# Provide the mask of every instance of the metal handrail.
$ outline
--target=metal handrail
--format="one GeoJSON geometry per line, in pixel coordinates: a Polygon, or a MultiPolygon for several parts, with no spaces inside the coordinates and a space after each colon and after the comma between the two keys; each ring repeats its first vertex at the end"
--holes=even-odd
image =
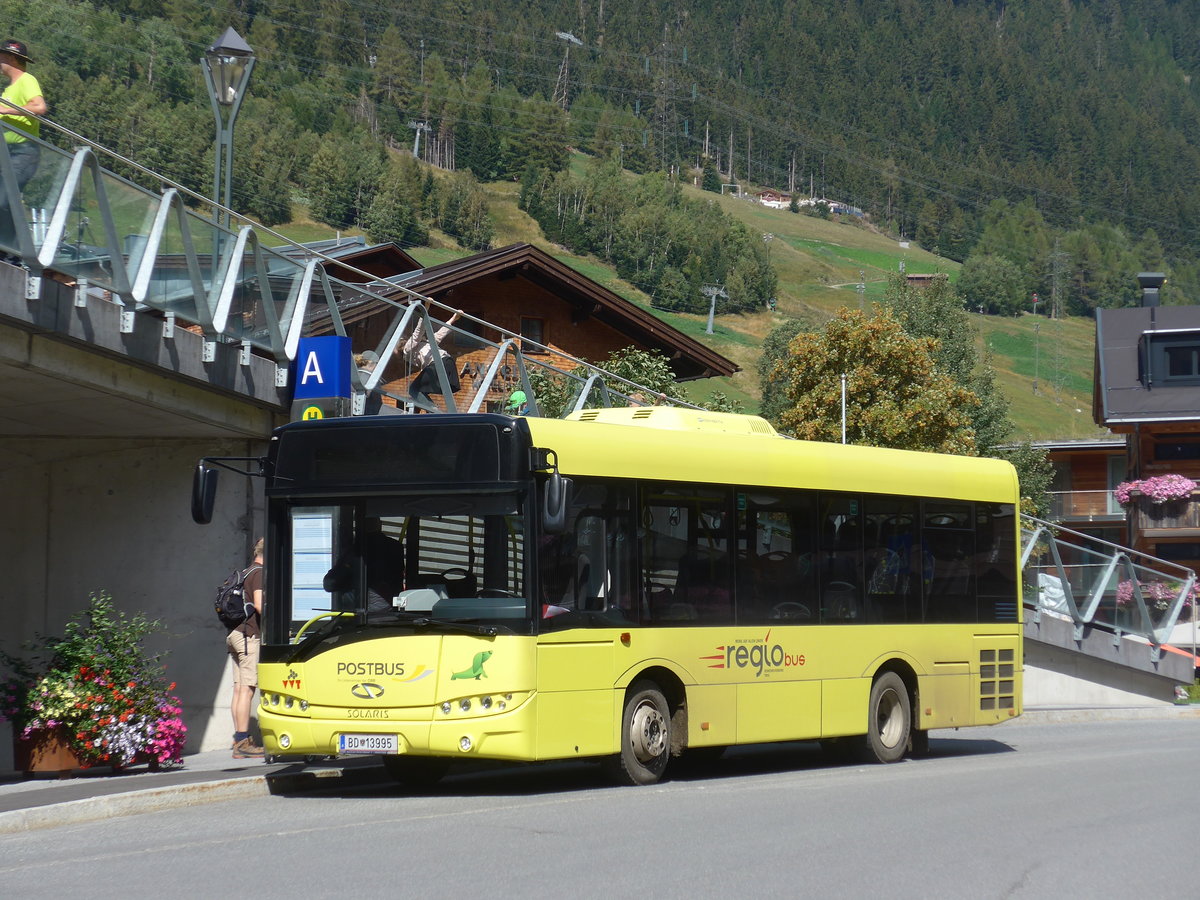
{"type": "Polygon", "coordinates": [[[1076,640],[1082,640],[1086,626],[1112,629],[1115,644],[1126,634],[1139,636],[1151,643],[1153,656],[1157,660],[1184,608],[1195,601],[1196,574],[1190,568],[1125,547],[1030,516],[1022,515],[1022,537],[1021,570],[1026,573],[1037,572],[1038,578],[1032,597],[1025,595],[1024,605],[1031,608],[1034,622],[1038,622],[1043,611],[1066,616],[1073,622],[1076,640]],[[1111,592],[1114,610],[1118,609],[1120,589],[1127,584],[1128,597],[1123,605],[1132,619],[1108,621],[1099,620],[1098,615],[1111,592]],[[1098,575],[1084,597],[1076,597],[1070,570],[1094,570],[1098,575]],[[1166,585],[1168,597],[1156,601],[1156,611],[1163,613],[1156,621],[1147,602],[1147,594],[1152,584],[1166,585]],[[1066,565],[1063,560],[1064,551],[1094,558],[1090,563],[1066,565]],[[1049,563],[1031,562],[1038,551],[1049,558],[1049,563]],[[1117,592],[1109,590],[1115,576],[1118,580],[1117,592]],[[1158,609],[1157,602],[1168,603],[1166,609],[1158,609]],[[1052,590],[1061,597],[1050,597],[1052,590]]]}

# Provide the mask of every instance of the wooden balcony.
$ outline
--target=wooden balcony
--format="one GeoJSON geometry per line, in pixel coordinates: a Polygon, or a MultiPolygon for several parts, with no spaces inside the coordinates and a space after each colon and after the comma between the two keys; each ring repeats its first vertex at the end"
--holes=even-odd
{"type": "Polygon", "coordinates": [[[1200,537],[1200,496],[1194,493],[1191,499],[1154,503],[1144,497],[1136,498],[1130,507],[1132,532],[1142,539],[1185,538],[1200,537]]]}

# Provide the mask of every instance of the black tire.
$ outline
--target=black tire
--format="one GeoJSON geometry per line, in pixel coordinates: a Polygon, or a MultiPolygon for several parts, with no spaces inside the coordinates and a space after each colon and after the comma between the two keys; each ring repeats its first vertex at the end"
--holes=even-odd
{"type": "Polygon", "coordinates": [[[405,788],[412,790],[423,790],[434,786],[446,773],[450,765],[450,760],[439,757],[426,757],[401,755],[386,755],[382,757],[384,768],[392,779],[405,788]]]}
{"type": "Polygon", "coordinates": [[[864,762],[894,763],[902,759],[908,749],[912,725],[911,706],[907,688],[902,679],[894,672],[885,672],[876,678],[871,689],[868,710],[868,733],[860,740],[859,755],[864,762]]]}
{"type": "Polygon", "coordinates": [[[633,683],[627,692],[621,727],[621,746],[619,754],[610,761],[608,766],[610,774],[617,783],[628,785],[650,785],[658,782],[665,771],[670,757],[671,743],[671,711],[665,697],[656,684],[648,680],[633,683]]]}

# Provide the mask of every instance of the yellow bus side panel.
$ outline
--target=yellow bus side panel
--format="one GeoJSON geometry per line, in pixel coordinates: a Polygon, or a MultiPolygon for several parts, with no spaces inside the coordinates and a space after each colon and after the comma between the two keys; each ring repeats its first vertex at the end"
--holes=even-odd
{"type": "Polygon", "coordinates": [[[846,679],[829,679],[821,682],[821,736],[832,737],[865,733],[868,702],[872,683],[870,678],[850,678],[846,679]]]}
{"type": "Polygon", "coordinates": [[[536,755],[540,760],[615,753],[613,721],[621,716],[613,686],[614,650],[612,636],[597,640],[579,640],[580,632],[573,632],[574,640],[565,640],[559,635],[542,636],[537,647],[537,693],[535,698],[537,713],[536,755]]]}
{"type": "Polygon", "coordinates": [[[958,727],[972,724],[971,688],[973,679],[968,673],[958,674],[935,674],[918,678],[918,700],[920,707],[919,728],[926,729],[944,727],[958,727]]]}
{"type": "Polygon", "coordinates": [[[737,685],[692,685],[687,687],[688,717],[688,746],[692,747],[733,745],[737,740],[737,685]]]}
{"type": "Polygon", "coordinates": [[[537,718],[537,758],[546,759],[601,755],[615,753],[618,749],[614,742],[614,718],[619,719],[621,714],[614,691],[610,689],[602,691],[573,691],[553,693],[540,693],[536,696],[537,718]]]}
{"type": "Polygon", "coordinates": [[[560,641],[549,642],[544,637],[537,645],[537,690],[543,692],[613,689],[614,656],[613,639],[560,641]]]}
{"type": "Polygon", "coordinates": [[[820,682],[791,680],[763,681],[738,684],[737,697],[737,739],[739,743],[765,742],[818,736],[820,732],[822,700],[820,682]]]}

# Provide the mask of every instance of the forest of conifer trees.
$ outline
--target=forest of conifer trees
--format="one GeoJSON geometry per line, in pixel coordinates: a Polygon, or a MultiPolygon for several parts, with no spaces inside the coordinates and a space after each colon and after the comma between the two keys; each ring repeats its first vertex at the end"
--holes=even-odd
{"type": "MultiPolygon", "coordinates": [[[[419,245],[434,226],[471,248],[486,247],[492,237],[479,182],[503,179],[549,185],[565,168],[571,147],[638,174],[718,172],[721,179],[841,200],[866,211],[876,227],[970,264],[970,277],[988,286],[987,311],[1004,313],[1034,290],[1061,297],[1066,313],[1133,302],[1129,272],[1161,268],[1171,273],[1166,300],[1195,302],[1200,290],[1200,255],[1192,238],[1200,221],[1200,26],[1184,0],[962,0],[953,4],[915,0],[769,0],[751,5],[723,0],[674,5],[608,0],[511,4],[458,0],[395,4],[357,0],[116,0],[99,5],[71,0],[1,1],[13,34],[29,44],[55,120],[200,192],[210,183],[212,122],[197,64],[206,44],[232,24],[260,58],[237,128],[235,207],[270,224],[286,222],[297,200],[332,227],[361,227],[375,238],[419,245]],[[434,183],[422,167],[398,165],[387,151],[411,150],[419,138],[419,158],[459,176],[434,183]]],[[[651,279],[666,306],[682,278],[710,277],[682,259],[651,279]]],[[[750,250],[742,255],[747,297],[763,290],[750,250]]],[[[596,253],[593,238],[580,232],[580,248],[596,253]]]]}

